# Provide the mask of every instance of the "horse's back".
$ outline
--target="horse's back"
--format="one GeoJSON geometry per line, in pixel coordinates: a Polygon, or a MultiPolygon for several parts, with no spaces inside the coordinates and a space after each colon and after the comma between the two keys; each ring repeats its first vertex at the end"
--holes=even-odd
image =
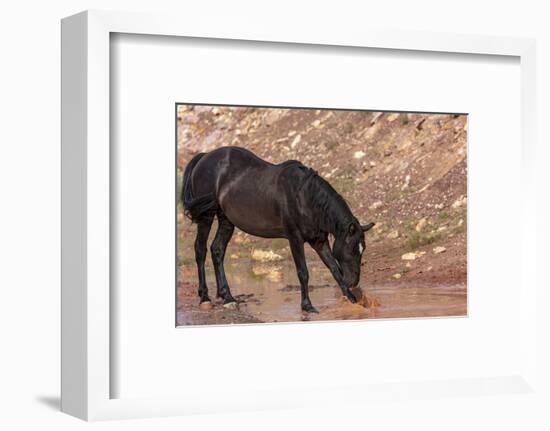
{"type": "Polygon", "coordinates": [[[270,165],[269,163],[261,159],[249,151],[238,147],[221,147],[205,154],[194,168],[192,176],[193,186],[193,192],[197,195],[212,193],[217,193],[216,187],[220,182],[221,178],[227,175],[233,175],[236,171],[253,167],[257,169],[270,165]]]}
{"type": "Polygon", "coordinates": [[[289,208],[301,179],[305,177],[309,169],[296,160],[291,160],[278,164],[269,163],[248,150],[238,147],[223,147],[205,154],[196,165],[192,173],[193,192],[196,196],[209,195],[214,196],[218,205],[217,210],[222,212],[232,223],[244,231],[257,236],[268,237],[284,237],[289,208]]]}

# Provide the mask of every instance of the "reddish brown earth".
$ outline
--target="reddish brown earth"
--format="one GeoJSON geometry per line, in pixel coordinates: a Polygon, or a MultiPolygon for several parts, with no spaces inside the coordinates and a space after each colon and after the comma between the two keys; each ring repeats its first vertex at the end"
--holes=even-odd
{"type": "MultiPolygon", "coordinates": [[[[213,324],[399,317],[466,315],[467,153],[467,116],[449,115],[215,107],[181,105],[178,109],[178,182],[188,160],[195,154],[226,145],[237,145],[250,149],[261,157],[274,163],[294,158],[315,169],[343,195],[357,218],[363,222],[376,221],[376,227],[367,234],[367,250],[364,259],[360,285],[369,300],[366,307],[343,302],[335,283],[314,252],[307,250],[312,300],[321,313],[317,315],[303,315],[300,310],[297,280],[286,240],[280,239],[270,240],[253,237],[237,230],[227,250],[226,267],[232,292],[242,301],[237,310],[228,310],[215,303],[211,310],[201,310],[198,305],[193,246],[195,228],[183,215],[178,205],[178,258],[179,268],[177,304],[179,324],[213,324]],[[253,250],[270,251],[281,257],[277,262],[258,261],[251,258],[253,250]],[[416,253],[414,260],[404,260],[408,253],[416,253]]],[[[215,294],[215,285],[210,260],[206,266],[212,298],[215,294]]]]}

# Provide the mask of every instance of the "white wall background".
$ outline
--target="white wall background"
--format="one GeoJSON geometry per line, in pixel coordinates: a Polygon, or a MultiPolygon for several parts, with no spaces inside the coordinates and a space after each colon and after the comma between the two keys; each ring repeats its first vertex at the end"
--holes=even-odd
{"type": "MultiPolygon", "coordinates": [[[[212,14],[224,16],[238,25],[251,19],[281,22],[281,27],[324,23],[328,31],[340,25],[360,29],[364,27],[536,37],[538,45],[538,92],[540,220],[550,219],[548,200],[550,149],[550,134],[546,126],[550,113],[550,30],[545,2],[529,0],[511,2],[470,0],[450,1],[435,0],[351,1],[226,1],[60,0],[53,2],[22,0],[3,4],[0,16],[0,318],[0,428],[19,429],[41,426],[56,429],[80,429],[88,425],[58,412],[59,381],[60,185],[60,124],[60,29],[59,20],[63,17],[89,8],[201,14],[205,21],[212,14]]],[[[323,429],[348,428],[394,429],[404,418],[395,416],[393,403],[358,409],[355,405],[345,408],[238,414],[210,417],[176,418],[96,424],[101,429],[251,429],[277,430],[291,426],[323,429]]],[[[487,427],[505,429],[548,429],[548,416],[540,414],[544,409],[526,397],[510,397],[495,399],[457,399],[453,407],[435,402],[414,402],[403,408],[411,424],[421,425],[426,429],[462,429],[487,427]],[[476,414],[464,415],[465,409],[476,414]]],[[[540,345],[540,361],[550,363],[549,346],[540,345]]],[[[549,319],[540,312],[540,319],[548,328],[549,319]]],[[[548,227],[542,225],[543,238],[548,239],[548,227]]],[[[545,244],[541,237],[539,243],[540,257],[545,244]]],[[[541,296],[548,304],[548,293],[541,291],[541,296]]],[[[542,273],[546,286],[550,285],[546,274],[542,273]]]]}

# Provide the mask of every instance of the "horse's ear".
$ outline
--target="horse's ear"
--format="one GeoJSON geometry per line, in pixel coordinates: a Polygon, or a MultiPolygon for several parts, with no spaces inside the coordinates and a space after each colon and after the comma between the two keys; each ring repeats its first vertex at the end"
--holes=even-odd
{"type": "Polygon", "coordinates": [[[348,228],[348,232],[349,236],[353,236],[354,235],[356,231],[356,227],[354,223],[350,223],[349,227],[348,228]]]}
{"type": "Polygon", "coordinates": [[[366,225],[362,225],[361,227],[363,232],[365,232],[369,230],[374,226],[376,225],[374,224],[376,223],[372,222],[366,225]]]}

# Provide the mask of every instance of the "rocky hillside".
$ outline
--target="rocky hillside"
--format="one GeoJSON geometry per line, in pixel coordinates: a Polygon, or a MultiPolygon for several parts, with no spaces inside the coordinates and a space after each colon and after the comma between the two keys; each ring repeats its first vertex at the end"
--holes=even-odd
{"type": "MultiPolygon", "coordinates": [[[[368,249],[365,272],[370,282],[402,284],[411,281],[441,284],[466,284],[467,130],[467,115],[420,114],[293,109],[238,108],[180,105],[178,109],[178,174],[179,180],[187,162],[194,154],[211,150],[220,146],[235,145],[247,148],[266,160],[277,163],[294,158],[316,170],[344,196],[357,218],[362,222],[376,221],[376,226],[368,235],[368,249]]],[[[255,249],[271,249],[282,255],[289,253],[285,240],[261,240],[238,231],[233,241],[240,246],[231,248],[232,256],[243,256],[255,249]]],[[[180,264],[188,265],[194,260],[191,247],[195,230],[179,210],[178,219],[180,264]]]]}

